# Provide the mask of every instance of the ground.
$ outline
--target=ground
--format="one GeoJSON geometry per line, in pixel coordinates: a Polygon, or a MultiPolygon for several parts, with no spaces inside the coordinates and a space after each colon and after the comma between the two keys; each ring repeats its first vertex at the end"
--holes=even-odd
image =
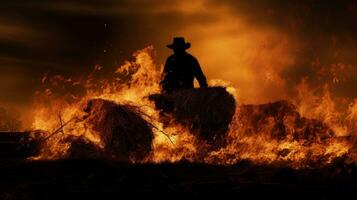
{"type": "Polygon", "coordinates": [[[336,164],[317,169],[294,169],[269,165],[255,165],[247,161],[243,161],[235,165],[229,166],[219,166],[195,163],[183,162],[171,164],[167,163],[159,164],[128,164],[111,161],[97,160],[36,161],[3,160],[0,165],[0,199],[61,199],[77,197],[97,197],[101,199],[109,196],[122,197],[125,193],[132,196],[141,195],[170,198],[180,195],[194,196],[205,195],[225,195],[232,194],[237,197],[288,199],[337,199],[349,197],[353,199],[357,197],[357,171],[354,165],[349,166],[336,164]]]}

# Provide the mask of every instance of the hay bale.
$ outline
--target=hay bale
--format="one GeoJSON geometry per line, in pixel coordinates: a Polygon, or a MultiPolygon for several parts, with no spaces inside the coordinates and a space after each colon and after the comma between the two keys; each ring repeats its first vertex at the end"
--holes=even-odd
{"type": "Polygon", "coordinates": [[[332,137],[336,134],[323,122],[315,119],[308,119],[300,116],[295,105],[287,101],[276,101],[278,102],[256,105],[243,105],[239,107],[239,111],[237,115],[237,119],[243,125],[239,131],[242,134],[251,135],[262,134],[276,140],[284,140],[289,137],[297,141],[302,141],[309,145],[312,142],[318,142],[323,141],[332,137]]]}
{"type": "Polygon", "coordinates": [[[100,138],[104,141],[105,151],[114,157],[123,160],[142,160],[151,152],[152,148],[153,133],[147,122],[137,113],[133,107],[124,105],[119,105],[113,102],[101,99],[93,99],[88,101],[84,109],[88,114],[85,119],[85,123],[96,132],[100,133],[100,138]]]}
{"type": "Polygon", "coordinates": [[[205,88],[181,90],[171,94],[158,94],[152,95],[148,98],[154,101],[157,109],[159,109],[163,112],[169,113],[173,115],[174,121],[189,128],[191,132],[197,136],[198,138],[206,141],[212,145],[222,145],[224,142],[226,134],[235,111],[236,105],[234,97],[226,91],[226,89],[222,87],[211,87],[209,88],[205,88]]]}

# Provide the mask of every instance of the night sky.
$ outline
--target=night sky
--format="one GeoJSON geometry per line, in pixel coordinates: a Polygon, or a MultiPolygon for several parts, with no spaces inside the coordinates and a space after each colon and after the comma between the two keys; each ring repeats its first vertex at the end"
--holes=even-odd
{"type": "Polygon", "coordinates": [[[331,1],[317,0],[294,0],[290,1],[266,0],[199,0],[195,1],[151,0],[88,0],[66,1],[39,0],[35,1],[21,0],[1,0],[0,8],[0,104],[25,105],[31,101],[31,96],[39,86],[41,78],[45,73],[62,74],[69,76],[80,76],[91,71],[94,65],[99,64],[109,71],[121,65],[124,60],[131,59],[131,53],[153,44],[156,51],[156,63],[162,64],[171,52],[164,46],[171,42],[173,36],[184,36],[192,45],[190,52],[199,59],[208,79],[221,79],[229,81],[237,87],[242,100],[246,102],[262,102],[282,98],[304,77],[308,77],[314,82],[329,82],[333,75],[338,78],[348,76],[338,83],[334,89],[336,95],[357,98],[357,46],[357,2],[342,0],[331,1]],[[322,69],[329,69],[334,66],[340,70],[326,73],[322,69]]]}

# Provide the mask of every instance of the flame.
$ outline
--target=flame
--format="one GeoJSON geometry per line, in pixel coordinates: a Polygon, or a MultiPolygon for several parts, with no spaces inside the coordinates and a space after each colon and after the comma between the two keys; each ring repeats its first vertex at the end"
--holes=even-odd
{"type": "MultiPolygon", "coordinates": [[[[323,87],[323,93],[320,97],[309,85],[306,78],[297,86],[298,95],[296,99],[290,99],[295,105],[285,104],[299,114],[288,114],[279,121],[254,107],[254,113],[264,117],[264,121],[260,125],[259,129],[250,124],[247,113],[244,109],[244,105],[238,105],[227,135],[227,145],[208,152],[204,150],[205,144],[197,140],[186,127],[175,123],[164,125],[160,120],[160,113],[155,109],[155,105],[147,97],[152,94],[159,93],[162,67],[155,64],[153,57],[154,49],[152,45],[134,53],[135,61],[127,61],[121,66],[117,68],[111,76],[104,79],[98,79],[94,76],[103,68],[96,65],[93,72],[87,77],[83,79],[69,78],[57,75],[52,77],[47,73],[41,80],[44,85],[43,90],[36,92],[32,128],[36,130],[42,130],[43,147],[40,155],[34,159],[59,159],[64,157],[71,146],[70,136],[81,137],[94,144],[100,149],[104,149],[106,144],[102,137],[81,120],[87,114],[83,112],[83,106],[88,100],[99,98],[112,101],[119,104],[131,105],[139,109],[141,115],[153,128],[154,136],[152,153],[140,162],[176,162],[184,159],[194,162],[203,162],[217,164],[233,164],[241,160],[248,160],[258,163],[282,163],[295,167],[309,167],[313,163],[327,164],[338,158],[348,154],[353,144],[342,137],[351,135],[357,121],[357,99],[351,103],[346,113],[339,112],[327,85],[323,87]],[[326,139],[321,136],[305,136],[297,135],[303,139],[296,139],[294,135],[310,129],[319,131],[323,135],[332,135],[326,139]],[[286,134],[282,139],[274,136],[277,123],[282,125],[286,134]],[[298,120],[306,122],[302,127],[296,125],[298,120]],[[309,121],[305,118],[318,119],[317,123],[313,120],[309,121]],[[73,90],[77,92],[65,92],[73,90]]],[[[221,80],[209,80],[210,86],[222,86],[237,99],[240,92],[228,82],[221,80]]],[[[270,73],[267,77],[274,78],[270,73]]]]}
{"type": "MultiPolygon", "coordinates": [[[[93,78],[93,73],[84,80],[70,80],[74,86],[81,85],[86,91],[85,95],[80,97],[80,101],[72,103],[65,102],[62,95],[58,98],[50,93],[53,89],[47,88],[42,92],[38,92],[36,102],[34,106],[34,118],[32,128],[46,131],[43,138],[51,137],[45,143],[42,153],[36,159],[54,159],[63,157],[70,146],[70,142],[63,139],[69,135],[80,137],[97,144],[100,148],[104,148],[104,143],[101,138],[99,133],[95,133],[80,120],[85,114],[82,110],[83,105],[87,100],[98,98],[113,101],[119,104],[125,104],[134,106],[140,109],[143,118],[155,127],[153,130],[155,137],[153,143],[154,150],[152,156],[146,160],[154,162],[177,161],[183,158],[188,159],[194,155],[196,150],[194,143],[195,139],[185,128],[178,125],[173,125],[166,128],[159,120],[159,114],[154,105],[147,97],[151,94],[160,92],[160,88],[159,83],[161,79],[161,72],[162,66],[156,66],[152,58],[153,47],[150,46],[134,53],[135,61],[131,62],[127,61],[115,71],[114,76],[106,80],[101,80],[99,84],[93,78]],[[58,132],[58,127],[62,127],[60,133],[52,136],[53,132],[58,132]],[[62,123],[68,123],[64,127],[62,123]],[[179,135],[175,134],[180,130],[179,135]],[[129,78],[131,80],[125,81],[129,78]]],[[[55,77],[56,81],[52,82],[52,86],[58,86],[59,75],[55,77]]],[[[41,81],[46,82],[48,74],[41,81]]],[[[102,69],[95,67],[94,72],[102,69]]],[[[60,78],[60,80],[65,80],[65,78],[60,78]]],[[[79,97],[73,97],[75,100],[79,97]]]]}

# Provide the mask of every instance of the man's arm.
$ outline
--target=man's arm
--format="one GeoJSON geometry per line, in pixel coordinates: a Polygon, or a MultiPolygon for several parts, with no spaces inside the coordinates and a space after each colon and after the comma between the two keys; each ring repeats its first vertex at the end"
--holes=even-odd
{"type": "Polygon", "coordinates": [[[167,73],[169,69],[169,64],[170,60],[169,62],[170,58],[167,58],[165,63],[163,71],[163,75],[167,74],[167,73]]]}
{"type": "Polygon", "coordinates": [[[170,90],[168,83],[168,75],[170,68],[170,57],[166,60],[162,74],[162,79],[160,83],[161,86],[163,91],[167,91],[166,92],[170,90]]]}
{"type": "Polygon", "coordinates": [[[193,65],[194,75],[195,77],[198,81],[201,88],[203,87],[207,87],[208,85],[206,79],[206,78],[203,73],[199,63],[197,59],[195,58],[193,58],[193,65]]]}
{"type": "Polygon", "coordinates": [[[169,65],[170,61],[170,58],[167,58],[163,69],[162,75],[162,79],[161,83],[163,83],[167,77],[168,71],[169,73],[170,63],[169,65]]]}

